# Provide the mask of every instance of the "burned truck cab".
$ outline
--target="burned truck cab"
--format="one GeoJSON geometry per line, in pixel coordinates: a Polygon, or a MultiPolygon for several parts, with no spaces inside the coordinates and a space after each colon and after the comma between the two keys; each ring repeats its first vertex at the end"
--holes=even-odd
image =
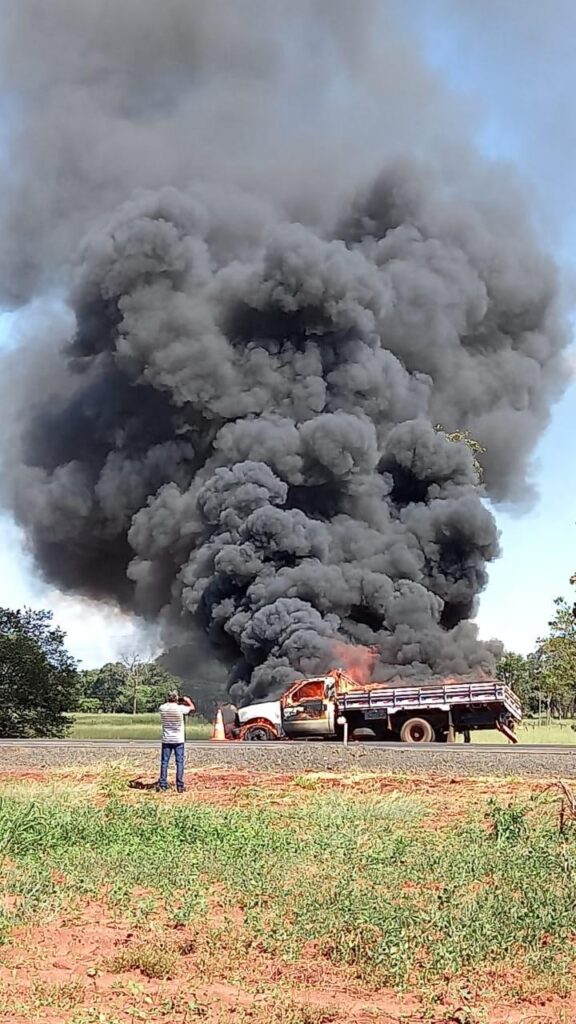
{"type": "Polygon", "coordinates": [[[325,737],[332,737],[336,736],[335,683],[333,677],[327,676],[300,681],[281,698],[283,727],[285,734],[290,738],[325,737]]]}
{"type": "Polygon", "coordinates": [[[336,684],[334,676],[323,676],[296,681],[278,700],[252,704],[238,710],[238,724],[239,738],[245,740],[265,740],[285,738],[334,738],[336,734],[335,688],[336,684]]]}

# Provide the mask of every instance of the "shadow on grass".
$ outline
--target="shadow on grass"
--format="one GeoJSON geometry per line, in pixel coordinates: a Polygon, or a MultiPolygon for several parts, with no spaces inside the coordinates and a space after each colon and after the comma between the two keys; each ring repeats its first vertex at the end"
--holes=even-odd
{"type": "Polygon", "coordinates": [[[152,781],[146,780],[138,776],[137,778],[129,780],[128,784],[128,788],[141,791],[155,791],[158,784],[157,780],[152,781]]]}

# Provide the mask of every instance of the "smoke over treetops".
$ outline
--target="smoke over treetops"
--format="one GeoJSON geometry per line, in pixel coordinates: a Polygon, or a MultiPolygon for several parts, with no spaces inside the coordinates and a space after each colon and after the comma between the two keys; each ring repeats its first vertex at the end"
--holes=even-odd
{"type": "MultiPolygon", "coordinates": [[[[42,358],[24,360],[4,463],[6,499],[25,530],[41,570],[63,589],[118,603],[185,636],[200,626],[232,667],[234,695],[267,693],[302,671],[319,671],[331,663],[336,642],[376,647],[375,675],[459,673],[490,666],[498,645],[481,643],[470,621],[498,546],[494,520],[482,498],[518,494],[529,454],[559,387],[563,334],[557,313],[555,272],[532,238],[527,218],[494,199],[496,187],[476,195],[411,156],[387,161],[372,182],[350,183],[347,168],[341,197],[318,217],[304,215],[316,190],[301,183],[300,216],[293,203],[262,187],[264,161],[251,189],[245,164],[236,183],[219,171],[225,153],[212,154],[213,176],[194,165],[164,167],[165,186],[139,174],[119,142],[126,179],[94,196],[92,166],[86,178],[84,241],[75,238],[82,204],[77,201],[62,230],[74,243],[71,262],[43,235],[38,266],[29,265],[32,294],[40,294],[59,267],[74,318],[72,335],[42,358]],[[485,445],[484,484],[480,487],[470,450],[433,429],[439,423],[448,430],[467,429],[485,445]]],[[[211,132],[194,121],[194,88],[203,111],[208,103],[202,83],[210,51],[210,6],[167,4],[190,31],[202,26],[205,49],[180,52],[176,83],[197,60],[200,86],[191,79],[185,96],[201,149],[211,132]]],[[[163,130],[139,109],[124,116],[161,141],[171,100],[170,80],[154,108],[163,130]]],[[[212,5],[231,15],[229,45],[240,72],[255,58],[235,40],[231,3],[212,5]]],[[[338,5],[299,4],[300,15],[312,8],[333,30],[342,24],[338,5]]],[[[52,28],[66,7],[74,29],[76,14],[61,0],[54,5],[52,28]]],[[[150,18],[153,4],[126,4],[136,17],[150,18]]],[[[135,89],[131,64],[116,89],[135,89]]],[[[87,75],[81,94],[95,104],[95,87],[87,75]]],[[[24,51],[29,43],[16,14],[16,34],[24,51]]],[[[143,85],[158,87],[153,60],[143,85]]],[[[215,101],[225,85],[216,75],[215,101]]]]}

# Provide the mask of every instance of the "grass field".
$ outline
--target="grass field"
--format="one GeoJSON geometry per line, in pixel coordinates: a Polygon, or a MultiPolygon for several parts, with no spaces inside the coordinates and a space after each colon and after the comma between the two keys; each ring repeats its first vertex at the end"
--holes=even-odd
{"type": "MultiPolygon", "coordinates": [[[[114,740],[128,739],[159,740],[161,733],[159,716],[157,713],[139,714],[134,716],[127,714],[74,714],[74,724],[69,736],[75,739],[93,739],[114,740]]],[[[203,721],[193,718],[186,726],[186,733],[189,740],[210,738],[212,734],[212,725],[203,721]]]]}
{"type": "MultiPolygon", "coordinates": [[[[155,713],[132,716],[121,714],[78,714],[74,716],[74,725],[70,737],[78,739],[141,739],[158,740],[160,736],[159,716],[155,713]]],[[[554,722],[549,725],[528,721],[519,726],[518,733],[520,743],[550,744],[576,744],[576,733],[572,728],[572,722],[554,722]]],[[[187,724],[187,736],[189,740],[210,738],[213,725],[194,719],[187,724]]],[[[473,733],[472,743],[507,743],[508,741],[497,731],[473,733]]]]}
{"type": "MultiPolygon", "coordinates": [[[[576,723],[569,721],[553,721],[549,723],[544,722],[540,723],[535,720],[527,720],[520,724],[516,731],[520,743],[529,744],[576,745],[576,732],[572,726],[576,723]]],[[[500,733],[496,731],[472,733],[472,742],[479,743],[508,743],[507,739],[500,733]]]]}
{"type": "Polygon", "coordinates": [[[464,783],[394,779],[310,776],[266,778],[190,772],[191,791],[183,798],[127,790],[127,775],[119,769],[74,782],[62,772],[0,784],[0,1021],[87,1024],[145,1021],[298,1024],[390,1021],[471,1024],[501,1021],[572,1021],[576,887],[576,830],[559,831],[557,798],[539,785],[464,783]],[[497,1016],[502,1006],[516,1008],[510,1018],[497,1016]]]}

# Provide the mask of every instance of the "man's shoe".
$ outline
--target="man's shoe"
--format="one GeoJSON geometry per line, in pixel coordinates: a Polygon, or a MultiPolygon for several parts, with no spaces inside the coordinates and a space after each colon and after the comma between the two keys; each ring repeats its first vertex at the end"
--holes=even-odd
{"type": "Polygon", "coordinates": [[[185,787],[177,787],[177,792],[180,794],[185,793],[186,791],[185,787]]]}
{"type": "Polygon", "coordinates": [[[167,787],[162,787],[158,782],[155,787],[156,792],[167,792],[167,787]]]}

